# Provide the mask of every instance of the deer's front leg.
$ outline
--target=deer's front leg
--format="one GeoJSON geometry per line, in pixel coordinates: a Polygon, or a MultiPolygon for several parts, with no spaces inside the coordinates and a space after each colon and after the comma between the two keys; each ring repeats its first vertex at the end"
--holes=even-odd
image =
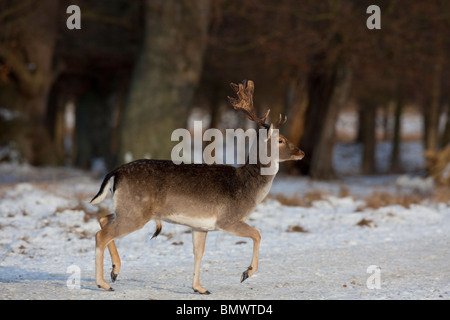
{"type": "Polygon", "coordinates": [[[251,263],[247,270],[242,273],[241,279],[241,283],[256,272],[258,268],[259,252],[260,243],[261,239],[260,233],[254,228],[242,221],[237,222],[231,225],[219,226],[219,228],[231,234],[238,236],[251,238],[253,241],[253,253],[251,263]]]}
{"type": "Polygon", "coordinates": [[[210,294],[210,292],[200,285],[199,277],[200,275],[200,269],[201,261],[204,251],[207,233],[208,232],[192,230],[193,247],[194,255],[194,275],[192,287],[194,291],[203,294],[210,294]]]}

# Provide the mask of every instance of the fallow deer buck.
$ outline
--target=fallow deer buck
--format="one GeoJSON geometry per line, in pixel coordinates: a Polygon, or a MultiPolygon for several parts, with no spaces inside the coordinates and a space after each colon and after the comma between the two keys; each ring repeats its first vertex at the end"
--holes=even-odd
{"type": "MultiPolygon", "coordinates": [[[[104,251],[107,245],[111,256],[112,264],[111,280],[115,281],[120,270],[121,264],[114,240],[141,228],[153,218],[157,226],[154,237],[158,235],[161,229],[161,221],[189,226],[192,230],[194,258],[194,274],[192,286],[193,290],[202,294],[211,293],[200,285],[199,276],[201,260],[204,252],[207,231],[222,230],[234,235],[251,238],[253,242],[253,254],[250,266],[242,273],[241,282],[255,273],[258,267],[258,257],[261,236],[259,232],[244,221],[269,192],[275,175],[260,175],[260,169],[265,165],[258,161],[254,164],[248,163],[239,167],[217,164],[175,164],[169,160],[139,160],[123,165],[108,173],[104,179],[97,195],[91,200],[91,204],[97,204],[104,200],[110,187],[113,194],[114,213],[99,218],[101,229],[96,235],[96,284],[102,289],[114,291],[103,277],[103,265],[104,251]]],[[[289,160],[301,160],[305,154],[275,130],[287,121],[281,117],[275,124],[267,124],[266,120],[269,114],[269,109],[261,119],[255,115],[253,104],[254,82],[245,81],[238,85],[231,83],[238,99],[227,97],[234,109],[243,111],[248,118],[269,131],[266,143],[270,146],[270,139],[277,139],[279,150],[279,162],[289,160]]]]}

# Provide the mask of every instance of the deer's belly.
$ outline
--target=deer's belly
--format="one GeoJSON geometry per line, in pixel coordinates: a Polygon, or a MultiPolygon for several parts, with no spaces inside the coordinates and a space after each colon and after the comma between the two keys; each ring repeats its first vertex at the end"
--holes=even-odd
{"type": "Polygon", "coordinates": [[[206,231],[210,231],[217,230],[216,224],[217,218],[215,217],[195,217],[182,214],[172,214],[163,218],[161,220],[171,223],[185,225],[199,230],[206,231]]]}

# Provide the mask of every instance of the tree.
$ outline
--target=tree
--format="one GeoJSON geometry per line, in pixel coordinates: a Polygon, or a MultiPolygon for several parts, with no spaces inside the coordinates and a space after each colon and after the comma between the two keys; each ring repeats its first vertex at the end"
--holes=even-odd
{"type": "Polygon", "coordinates": [[[336,178],[335,177],[333,166],[333,151],[335,140],[335,126],[339,113],[341,109],[347,101],[350,89],[352,73],[351,67],[342,63],[337,66],[335,84],[329,103],[329,107],[323,117],[323,126],[318,139],[318,144],[311,160],[312,165],[310,171],[311,178],[328,179],[336,178]]]}
{"type": "Polygon", "coordinates": [[[38,1],[4,2],[0,17],[2,24],[0,47],[0,61],[9,71],[6,78],[3,82],[0,89],[2,104],[9,109],[16,110],[20,115],[17,120],[18,126],[12,126],[9,138],[15,140],[18,149],[22,152],[30,163],[36,165],[54,163],[58,160],[54,158],[53,146],[46,123],[47,102],[49,93],[57,72],[53,65],[54,51],[57,38],[57,29],[59,3],[51,0],[38,1]]]}
{"type": "Polygon", "coordinates": [[[187,111],[200,76],[209,20],[209,0],[162,0],[158,1],[148,0],[145,3],[145,23],[142,47],[138,55],[131,82],[129,94],[123,113],[120,141],[119,164],[129,153],[134,159],[143,157],[162,158],[169,158],[172,146],[170,141],[172,132],[176,128],[185,127],[187,116],[187,111]]]}

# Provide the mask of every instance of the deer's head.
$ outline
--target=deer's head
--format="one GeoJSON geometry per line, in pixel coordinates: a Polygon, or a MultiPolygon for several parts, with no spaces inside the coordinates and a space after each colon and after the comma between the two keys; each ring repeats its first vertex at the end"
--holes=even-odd
{"type": "Polygon", "coordinates": [[[281,162],[289,160],[300,160],[305,156],[304,152],[297,147],[284,136],[280,134],[278,129],[287,122],[287,116],[283,117],[280,113],[279,120],[275,123],[265,123],[270,113],[270,109],[268,109],[264,115],[260,118],[256,116],[253,104],[254,82],[250,80],[245,80],[238,85],[233,83],[230,84],[234,91],[236,92],[237,98],[228,97],[228,100],[235,110],[240,110],[244,112],[250,120],[251,120],[267,130],[267,147],[269,151],[272,145],[278,145],[278,162],[281,162]]]}

